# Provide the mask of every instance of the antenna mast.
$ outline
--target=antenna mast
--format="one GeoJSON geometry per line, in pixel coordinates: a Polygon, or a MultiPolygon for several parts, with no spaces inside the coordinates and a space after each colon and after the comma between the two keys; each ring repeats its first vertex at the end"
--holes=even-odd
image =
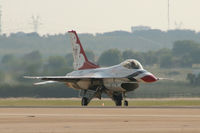
{"type": "Polygon", "coordinates": [[[168,0],[168,31],[170,28],[170,0],[168,0]]]}
{"type": "Polygon", "coordinates": [[[2,35],[2,15],[1,4],[0,7],[0,35],[2,35]]]}

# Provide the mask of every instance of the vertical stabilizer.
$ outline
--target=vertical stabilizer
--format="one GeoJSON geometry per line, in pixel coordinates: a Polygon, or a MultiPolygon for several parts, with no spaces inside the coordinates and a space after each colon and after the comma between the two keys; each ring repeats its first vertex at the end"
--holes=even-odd
{"type": "Polygon", "coordinates": [[[99,68],[99,66],[92,63],[88,60],[85,53],[83,49],[80,41],[77,34],[76,35],[76,31],[72,31],[74,30],[68,32],[70,37],[70,40],[72,45],[73,55],[74,61],[73,65],[75,70],[91,69],[98,68],[99,68]]]}

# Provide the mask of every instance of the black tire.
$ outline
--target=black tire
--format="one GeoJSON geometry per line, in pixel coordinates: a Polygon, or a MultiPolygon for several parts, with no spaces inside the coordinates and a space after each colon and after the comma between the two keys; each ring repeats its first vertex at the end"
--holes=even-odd
{"type": "Polygon", "coordinates": [[[121,106],[122,104],[122,100],[116,100],[115,102],[116,106],[121,106]]]}
{"type": "Polygon", "coordinates": [[[122,106],[122,93],[117,93],[113,95],[113,99],[115,102],[116,106],[122,106]]]}
{"type": "Polygon", "coordinates": [[[128,106],[128,101],[126,99],[124,102],[124,106],[128,106]]]}
{"type": "Polygon", "coordinates": [[[83,96],[81,103],[82,106],[87,106],[88,104],[88,99],[84,97],[83,96]]]}

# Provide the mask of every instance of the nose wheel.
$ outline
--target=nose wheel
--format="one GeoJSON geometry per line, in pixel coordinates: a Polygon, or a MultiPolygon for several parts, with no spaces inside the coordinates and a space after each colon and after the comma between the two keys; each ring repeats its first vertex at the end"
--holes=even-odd
{"type": "Polygon", "coordinates": [[[126,93],[124,91],[123,93],[124,105],[126,108],[128,105],[128,101],[126,99],[126,93]]]}
{"type": "Polygon", "coordinates": [[[124,100],[124,106],[128,106],[128,101],[126,100],[124,100]]]}

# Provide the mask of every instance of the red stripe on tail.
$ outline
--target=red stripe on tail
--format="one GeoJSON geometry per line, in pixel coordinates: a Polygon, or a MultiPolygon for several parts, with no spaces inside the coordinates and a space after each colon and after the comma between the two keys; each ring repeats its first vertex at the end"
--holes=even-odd
{"type": "Polygon", "coordinates": [[[99,66],[95,64],[94,64],[88,60],[83,48],[82,47],[81,43],[77,34],[76,31],[72,31],[74,30],[68,32],[70,36],[70,40],[72,44],[73,51],[74,63],[74,69],[76,70],[91,69],[99,68],[99,66]]]}

